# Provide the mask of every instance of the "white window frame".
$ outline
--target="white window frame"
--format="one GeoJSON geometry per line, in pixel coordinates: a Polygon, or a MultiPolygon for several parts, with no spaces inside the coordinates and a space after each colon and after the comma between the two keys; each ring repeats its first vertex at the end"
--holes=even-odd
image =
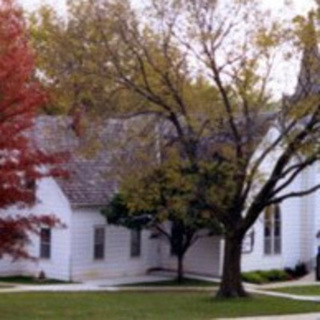
{"type": "Polygon", "coordinates": [[[264,242],[263,247],[265,255],[280,255],[282,252],[282,219],[280,207],[279,205],[271,205],[265,209],[264,216],[264,221],[263,236],[264,242]]]}
{"type": "Polygon", "coordinates": [[[141,255],[141,246],[142,234],[141,229],[131,229],[130,232],[130,256],[133,258],[139,258],[141,255]]]}
{"type": "Polygon", "coordinates": [[[93,259],[96,261],[104,260],[105,258],[105,226],[96,226],[94,227],[93,238],[93,259]]]}
{"type": "Polygon", "coordinates": [[[52,232],[51,228],[45,227],[47,228],[41,228],[40,231],[40,242],[39,255],[41,259],[51,259],[52,249],[52,232]],[[48,232],[48,236],[46,238],[44,234],[44,232],[48,232]]]}

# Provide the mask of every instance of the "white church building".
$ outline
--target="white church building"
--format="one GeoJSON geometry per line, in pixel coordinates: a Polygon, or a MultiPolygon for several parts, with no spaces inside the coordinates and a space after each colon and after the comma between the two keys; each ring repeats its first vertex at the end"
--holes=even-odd
{"type": "MultiPolygon", "coordinates": [[[[81,143],[71,126],[70,118],[42,116],[37,120],[33,138],[41,144],[55,151],[67,150],[72,152],[71,160],[66,165],[71,177],[67,179],[44,178],[36,182],[36,202],[31,211],[35,214],[53,214],[60,219],[65,227],[43,228],[40,232],[40,236],[34,238],[28,249],[30,253],[37,260],[22,260],[14,261],[5,255],[0,258],[0,276],[13,275],[28,275],[37,276],[43,271],[48,278],[77,281],[144,274],[152,270],[176,270],[176,257],[172,255],[168,242],[164,238],[151,236],[151,231],[145,230],[140,232],[110,225],[100,211],[110,200],[117,189],[117,184],[111,179],[107,179],[105,175],[109,165],[110,156],[107,151],[98,152],[95,156],[89,157],[73,150],[81,149],[81,143]]],[[[242,270],[281,269],[303,263],[310,267],[314,266],[315,258],[320,241],[317,237],[320,227],[320,191],[302,198],[291,198],[270,210],[275,210],[271,215],[268,211],[261,215],[246,237],[243,245],[242,270]]],[[[220,276],[222,272],[224,241],[219,235],[200,239],[187,251],[184,264],[185,272],[207,275],[220,276]]],[[[292,183],[288,188],[297,191],[313,185],[320,180],[320,164],[304,170],[292,183]]],[[[105,139],[115,140],[115,133],[123,131],[123,124],[118,121],[110,121],[101,130],[105,139]]],[[[305,67],[302,63],[296,91],[292,98],[300,94],[301,84],[305,85],[305,67]]],[[[275,126],[270,128],[265,139],[272,137],[277,130],[275,126]]],[[[320,94],[320,86],[309,83],[313,90],[320,94]]],[[[315,53],[319,57],[318,49],[314,47],[315,53]]],[[[266,171],[269,165],[264,163],[266,171]]]]}
{"type": "MultiPolygon", "coordinates": [[[[99,157],[76,156],[68,167],[72,173],[69,179],[44,178],[37,182],[36,191],[36,203],[32,210],[34,214],[53,214],[59,218],[64,225],[50,229],[45,228],[40,231],[40,236],[34,238],[28,249],[31,255],[38,258],[34,260],[22,260],[14,261],[9,257],[3,256],[0,260],[0,276],[11,275],[28,275],[37,276],[42,270],[48,278],[77,281],[144,274],[154,269],[176,270],[176,257],[172,255],[168,241],[164,238],[151,236],[151,231],[145,230],[140,232],[108,224],[105,217],[100,214],[100,210],[106,205],[116,190],[116,184],[108,182],[103,175],[108,160],[105,154],[99,153],[99,157]]],[[[315,193],[303,198],[294,198],[281,203],[272,215],[266,213],[260,217],[248,234],[243,244],[242,271],[265,269],[282,269],[286,267],[293,267],[299,263],[305,263],[309,266],[313,265],[319,242],[316,235],[320,228],[320,212],[317,204],[320,204],[320,193],[315,193]]],[[[216,276],[221,275],[224,243],[223,238],[216,236],[199,239],[187,252],[184,264],[185,271],[191,273],[216,276]]],[[[74,134],[68,123],[61,118],[41,117],[37,124],[43,132],[51,136],[52,132],[56,132],[55,139],[67,133],[74,134]]],[[[290,186],[294,191],[320,180],[320,167],[314,166],[303,172],[290,186]]],[[[115,122],[110,124],[108,129],[112,133],[119,124],[115,122]]],[[[77,141],[71,138],[67,143],[77,141]]]]}

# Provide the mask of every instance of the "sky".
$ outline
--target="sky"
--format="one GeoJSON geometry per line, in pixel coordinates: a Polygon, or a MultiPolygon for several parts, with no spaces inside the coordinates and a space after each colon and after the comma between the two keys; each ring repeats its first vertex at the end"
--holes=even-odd
{"type": "MultiPolygon", "coordinates": [[[[34,9],[42,3],[48,3],[55,6],[59,11],[63,12],[64,9],[65,11],[65,0],[18,0],[18,2],[24,6],[27,10],[32,10],[34,9]]],[[[315,0],[291,0],[292,4],[293,11],[297,13],[303,13],[314,6],[315,2],[315,0]]],[[[277,10],[281,10],[282,7],[283,9],[283,4],[289,0],[262,0],[266,5],[267,7],[274,8],[277,10]]],[[[135,2],[139,2],[139,0],[135,0],[133,1],[135,2]]]]}
{"type": "MultiPolygon", "coordinates": [[[[317,1],[320,5],[320,0],[261,0],[263,5],[267,8],[278,15],[282,16],[283,15],[290,17],[292,17],[298,14],[305,14],[309,10],[315,7],[317,1]],[[285,3],[290,3],[290,7],[286,6],[285,8],[285,3]]],[[[280,95],[280,97],[284,91],[287,94],[291,94],[294,89],[295,83],[291,80],[295,78],[299,68],[299,62],[297,59],[297,64],[283,67],[283,64],[281,63],[282,68],[275,71],[276,76],[275,79],[273,93],[277,96],[280,95]]],[[[17,0],[26,10],[31,11],[36,9],[40,5],[46,3],[52,5],[62,14],[66,11],[66,0],[17,0]]],[[[137,4],[148,0],[131,0],[132,3],[137,4]]],[[[222,0],[225,1],[229,0],[222,0]]]]}
{"type": "Polygon", "coordinates": [[[29,10],[33,10],[37,8],[37,6],[38,6],[44,3],[49,3],[47,4],[54,5],[59,11],[63,12],[64,9],[65,11],[65,0],[17,0],[25,9],[29,10]]]}

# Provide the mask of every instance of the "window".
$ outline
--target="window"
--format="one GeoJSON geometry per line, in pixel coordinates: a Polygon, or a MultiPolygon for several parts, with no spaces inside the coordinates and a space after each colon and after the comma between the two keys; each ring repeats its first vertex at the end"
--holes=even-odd
{"type": "Polygon", "coordinates": [[[40,258],[46,259],[50,259],[51,255],[51,229],[47,228],[42,228],[40,231],[40,258]]]}
{"type": "Polygon", "coordinates": [[[268,207],[265,211],[264,216],[264,252],[266,255],[277,254],[281,254],[281,214],[279,205],[273,205],[268,207]]]}
{"type": "Polygon", "coordinates": [[[130,239],[130,253],[131,257],[139,257],[141,254],[141,230],[139,229],[133,229],[131,230],[130,239]]]}
{"type": "Polygon", "coordinates": [[[95,227],[94,232],[94,259],[96,260],[100,260],[104,259],[105,243],[105,227],[103,226],[101,227],[95,227]]]}

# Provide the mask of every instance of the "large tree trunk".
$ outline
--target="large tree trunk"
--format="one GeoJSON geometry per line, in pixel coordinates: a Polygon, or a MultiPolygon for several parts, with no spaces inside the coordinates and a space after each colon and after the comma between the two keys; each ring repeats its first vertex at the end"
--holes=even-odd
{"type": "Polygon", "coordinates": [[[225,241],[222,281],[216,297],[223,298],[229,298],[244,297],[248,296],[243,287],[241,279],[241,254],[242,236],[226,236],[225,241]]]}
{"type": "Polygon", "coordinates": [[[184,255],[177,255],[177,281],[178,283],[182,283],[184,275],[183,263],[184,255]]]}

